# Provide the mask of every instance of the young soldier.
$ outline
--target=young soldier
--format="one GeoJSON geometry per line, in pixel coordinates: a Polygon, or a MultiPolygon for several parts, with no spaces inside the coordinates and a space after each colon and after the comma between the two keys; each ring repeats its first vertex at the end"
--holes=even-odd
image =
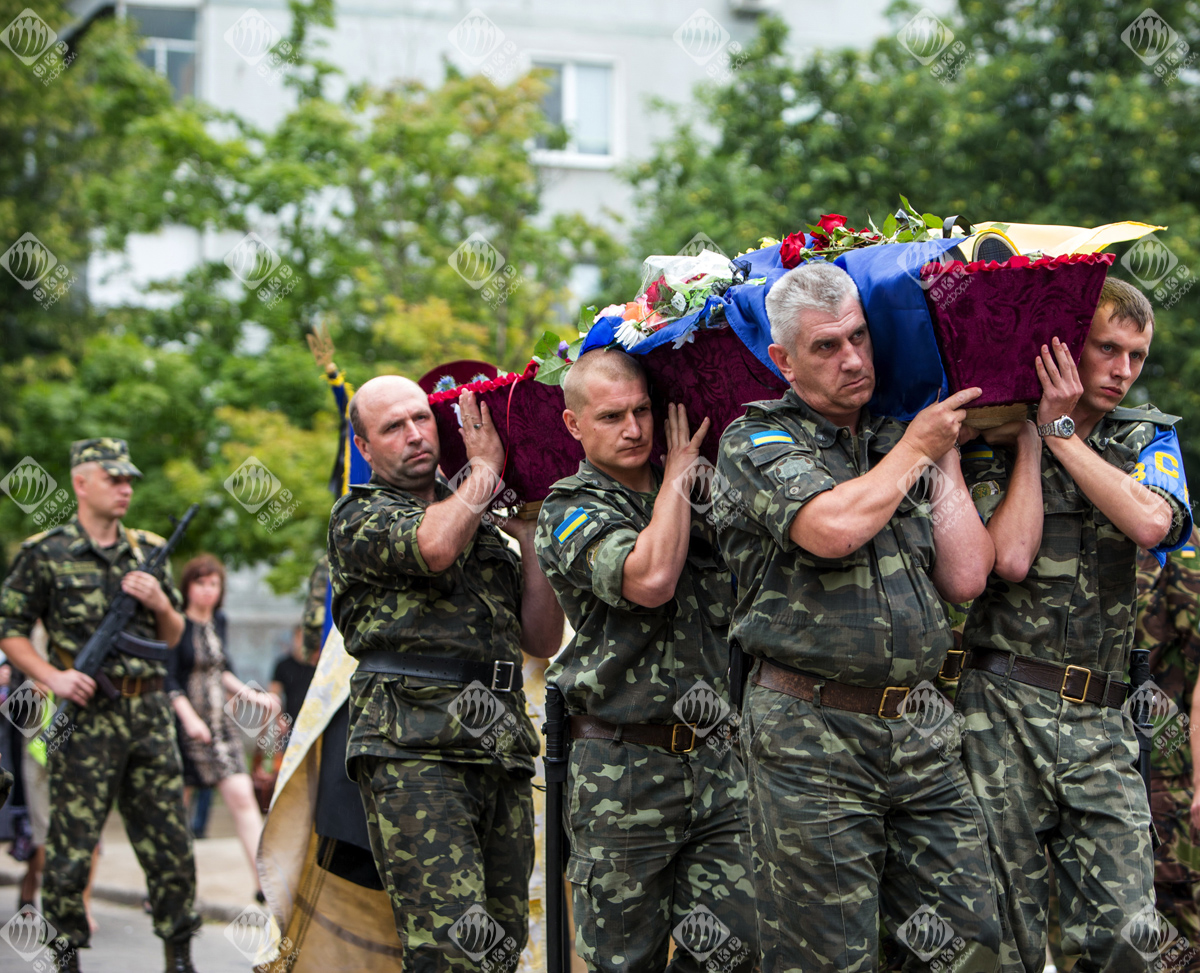
{"type": "Polygon", "coordinates": [[[1153,311],[1140,291],[1111,278],[1104,285],[1078,369],[1065,345],[1043,346],[1035,365],[1044,390],[1035,419],[984,433],[991,445],[967,449],[966,478],[996,548],[995,571],[971,610],[962,641],[968,653],[956,703],[965,720],[963,755],[988,823],[1005,927],[1004,971],[1041,970],[1045,959],[1048,879],[1043,850],[1049,850],[1059,898],[1064,953],[1079,956],[1079,969],[1127,973],[1145,968],[1157,931],[1153,905],[1150,817],[1144,787],[1134,766],[1137,749],[1134,727],[1122,710],[1134,633],[1136,547],[1163,551],[1185,539],[1191,526],[1175,421],[1152,407],[1120,408],[1120,403],[1142,370],[1153,334],[1153,311]]]}
{"type": "Polygon", "coordinates": [[[72,659],[102,621],[114,596],[125,590],[142,604],[126,631],[143,639],[160,640],[173,650],[182,633],[181,600],[166,568],[162,582],[138,568],[166,540],[153,533],[127,528],[120,522],[130,504],[134,478],[143,475],[132,463],[124,440],[101,438],[74,442],[70,454],[72,484],[78,501],[78,514],[65,524],[27,539],[0,591],[0,647],[26,676],[48,686],[58,699],[74,702],[73,722],[60,745],[51,750],[48,763],[51,805],[43,894],[44,917],[59,935],[52,944],[62,970],[79,970],[78,949],[88,945],[90,933],[83,897],[97,841],[114,799],[146,878],[156,934],[164,940],[168,973],[191,971],[190,940],[202,922],[193,907],[195,876],[192,841],[183,804],[182,766],[175,734],[174,715],[163,689],[166,655],[115,653],[103,669],[121,696],[112,700],[96,690],[96,680],[72,668],[72,659]],[[39,618],[49,634],[51,663],[39,657],[28,636],[39,618]]]}
{"type": "Polygon", "coordinates": [[[725,680],[731,578],[716,549],[714,533],[689,500],[708,420],[690,437],[683,406],[670,405],[666,425],[668,453],[662,470],[651,465],[653,425],[645,375],[640,365],[623,351],[591,350],[570,368],[564,383],[564,420],[571,435],[582,443],[586,457],[576,474],[556,482],[542,507],[536,540],[537,554],[577,634],[546,676],[565,695],[572,737],[568,782],[571,855],[566,877],[573,884],[577,950],[593,971],[664,971],[672,929],[678,945],[673,969],[697,969],[703,959],[730,971],[749,969],[756,956],[743,766],[729,738],[731,705],[725,680]]]}
{"type": "Polygon", "coordinates": [[[853,280],[833,264],[814,263],[795,268],[775,283],[766,300],[774,342],[768,352],[792,387],[780,400],[754,403],[722,436],[718,470],[730,484],[719,504],[726,529],[720,542],[739,585],[731,635],[755,661],[743,711],[741,742],[746,757],[763,971],[873,971],[879,959],[879,916],[909,952],[905,969],[933,961],[961,972],[994,970],[1000,938],[982,817],[960,761],[952,722],[941,735],[921,733],[925,713],[948,718],[951,704],[931,685],[954,641],[941,601],[966,602],[982,590],[993,559],[992,544],[970,505],[954,448],[966,405],[980,390],[966,390],[921,411],[909,425],[871,415],[866,408],[875,386],[871,339],[853,280]]]}
{"type": "Polygon", "coordinates": [[[522,690],[522,651],[545,659],[562,643],[562,615],[532,553],[533,522],[511,519],[506,527],[520,542],[522,557],[513,554],[493,523],[483,521],[503,463],[503,449],[486,407],[468,391],[461,396],[462,434],[471,470],[456,494],[438,474],[440,450],[437,427],[426,395],[414,381],[385,375],[363,384],[350,403],[356,445],[373,468],[369,483],[353,486],[332,508],[328,540],[333,617],[359,667],[352,679],[347,771],[359,782],[375,864],[391,900],[406,973],[478,969],[477,960],[503,966],[520,954],[528,933],[528,885],[534,859],[531,775],[538,748],[522,690]]]}

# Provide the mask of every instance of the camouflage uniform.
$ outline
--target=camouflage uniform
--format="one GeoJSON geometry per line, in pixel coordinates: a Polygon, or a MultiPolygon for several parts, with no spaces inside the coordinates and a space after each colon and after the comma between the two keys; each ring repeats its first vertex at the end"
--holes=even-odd
{"type": "MultiPolygon", "coordinates": [[[[929,576],[935,558],[930,503],[904,496],[890,521],[872,540],[844,558],[824,559],[809,553],[789,539],[790,526],[806,501],[864,473],[899,441],[905,427],[893,420],[863,416],[859,435],[829,423],[791,391],[778,401],[753,403],[722,435],[718,470],[728,485],[718,501],[722,547],[739,584],[731,634],[756,661],[746,695],[741,736],[748,774],[763,971],[871,971],[878,964],[880,921],[907,946],[904,969],[923,969],[930,960],[964,971],[993,971],[1001,936],[985,845],[983,818],[957,754],[958,731],[952,720],[926,734],[910,719],[889,719],[820,705],[820,688],[812,703],[756,684],[764,660],[817,678],[854,686],[914,688],[935,678],[954,640],[939,596],[929,576]]],[[[927,684],[921,691],[949,718],[951,705],[927,684]]]]}
{"type": "Polygon", "coordinates": [[[329,559],[327,554],[320,557],[310,576],[302,620],[305,663],[313,665],[322,648],[322,634],[324,630],[327,594],[329,583],[329,559]]]}
{"type": "MultiPolygon", "coordinates": [[[[59,936],[73,947],[87,946],[90,935],[83,902],[93,851],[114,799],[146,878],[156,935],[172,943],[189,939],[202,923],[193,906],[195,879],[192,840],[183,803],[182,769],[173,714],[166,693],[160,689],[110,700],[98,689],[86,707],[69,709],[73,721],[60,745],[50,744],[48,765],[51,802],[42,909],[59,936]]],[[[166,540],[156,534],[119,525],[116,546],[99,548],[75,519],[24,542],[0,591],[0,638],[29,637],[36,621],[41,618],[49,637],[49,659],[60,668],[70,668],[74,657],[102,621],[126,573],[135,570],[166,540]]],[[[119,454],[124,461],[102,461],[103,468],[117,475],[139,475],[120,440],[91,440],[73,445],[71,465],[119,454]]],[[[116,652],[103,669],[119,688],[123,678],[163,678],[166,664],[116,652]]],[[[154,613],[140,605],[125,631],[145,639],[158,639],[154,613]]],[[[183,603],[171,580],[169,565],[164,568],[163,588],[177,611],[183,603]]]]}
{"type": "MultiPolygon", "coordinates": [[[[1067,700],[1059,694],[977,669],[966,669],[955,702],[965,718],[963,756],[988,821],[1005,930],[1004,970],[1040,970],[1044,961],[1049,878],[1042,851],[1050,851],[1059,899],[1064,953],[1080,957],[1080,969],[1130,972],[1147,967],[1132,922],[1153,899],[1148,805],[1135,765],[1137,746],[1133,724],[1120,709],[1067,700]]],[[[1041,547],[1024,582],[1012,583],[993,574],[984,593],[974,600],[962,642],[968,650],[994,649],[1057,664],[1089,667],[1098,679],[1125,682],[1134,632],[1136,546],[1087,500],[1048,448],[1042,450],[1043,535],[1041,547]]],[[[1156,424],[1174,421],[1149,407],[1115,410],[1099,422],[1086,442],[1108,462],[1133,471],[1143,448],[1156,436],[1156,424]]],[[[989,520],[1003,498],[1016,455],[1013,449],[978,447],[964,452],[964,474],[982,518],[989,520]]],[[[1177,501],[1167,496],[1177,513],[1176,537],[1183,524],[1177,501]]]]}
{"type": "MultiPolygon", "coordinates": [[[[520,952],[527,937],[528,885],[534,859],[531,775],[539,746],[521,692],[491,694],[432,679],[357,671],[352,678],[346,771],[360,784],[373,854],[392,904],[406,971],[476,969],[467,952],[490,929],[507,933],[488,961],[499,962],[499,950],[520,952]],[[474,939],[460,934],[459,919],[481,906],[488,913],[474,939]],[[474,692],[482,711],[461,705],[474,692]],[[486,732],[473,717],[486,712],[486,732]]],[[[333,618],[352,657],[379,650],[482,662],[507,661],[521,669],[520,563],[492,523],[484,523],[454,565],[439,574],[428,570],[415,538],[428,503],[373,476],[368,484],[355,485],[334,506],[328,533],[333,618]]],[[[452,495],[441,478],[435,486],[437,502],[452,495]]]]}
{"type": "MultiPolygon", "coordinates": [[[[1158,909],[1193,945],[1200,945],[1200,852],[1189,817],[1193,794],[1193,763],[1190,742],[1192,697],[1200,667],[1200,569],[1194,547],[1189,546],[1171,556],[1162,569],[1153,555],[1142,552],[1138,562],[1138,600],[1137,633],[1138,647],[1150,650],[1152,680],[1170,699],[1175,708],[1156,730],[1151,758],[1152,776],[1151,813],[1161,843],[1155,852],[1155,889],[1158,909]]],[[[1200,970],[1200,954],[1186,967],[1190,971],[1200,970]]]]}
{"type": "Polygon", "coordinates": [[[568,712],[622,726],[637,724],[680,725],[677,750],[625,740],[576,739],[571,742],[567,806],[572,852],[566,876],[573,885],[577,951],[592,970],[664,970],[672,931],[678,943],[670,970],[698,970],[703,959],[730,971],[748,969],[756,954],[744,768],[728,734],[735,725],[725,678],[731,580],[717,550],[715,533],[699,514],[693,513],[688,556],[671,601],[654,609],[636,605],[621,595],[624,562],[650,521],[657,492],[640,495],[583,461],[576,474],[558,481],[542,505],[535,542],[540,562],[576,634],[546,676],[566,697],[568,712]]]}

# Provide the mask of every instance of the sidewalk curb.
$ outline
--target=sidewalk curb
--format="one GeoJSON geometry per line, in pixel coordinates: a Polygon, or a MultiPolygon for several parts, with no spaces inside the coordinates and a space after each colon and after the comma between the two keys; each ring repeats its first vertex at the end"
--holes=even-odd
{"type": "MultiPolygon", "coordinates": [[[[145,897],[144,892],[96,883],[93,887],[93,897],[118,904],[140,908],[145,897]]],[[[195,909],[205,921],[229,923],[235,919],[250,907],[249,903],[241,906],[217,903],[207,903],[197,900],[194,904],[195,909]]],[[[19,886],[24,876],[24,872],[0,867],[0,887],[9,886],[19,886]]]]}

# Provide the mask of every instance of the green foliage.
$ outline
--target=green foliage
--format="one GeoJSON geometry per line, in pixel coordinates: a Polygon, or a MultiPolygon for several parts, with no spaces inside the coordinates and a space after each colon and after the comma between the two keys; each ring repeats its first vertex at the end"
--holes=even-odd
{"type": "MultiPolygon", "coordinates": [[[[665,108],[671,133],[632,174],[642,218],[631,248],[635,254],[675,252],[700,230],[731,254],[812,225],[824,213],[841,213],[856,227],[870,217],[883,228],[902,193],[923,208],[967,218],[1087,226],[1128,219],[1169,226],[1159,237],[1194,274],[1200,271],[1200,129],[1196,124],[1199,95],[1194,70],[1165,84],[1121,41],[1121,34],[1143,11],[1146,4],[1113,0],[961,0],[945,21],[966,48],[962,69],[944,85],[891,35],[867,50],[818,52],[797,64],[785,54],[786,27],[779,20],[765,19],[746,63],[726,86],[701,88],[694,105],[665,108]]],[[[1158,327],[1149,363],[1139,384],[1161,408],[1188,417],[1200,416],[1200,287],[1169,308],[1156,301],[1158,327]]],[[[1153,7],[1194,50],[1200,37],[1200,17],[1193,3],[1169,0],[1153,7]]],[[[915,15],[920,4],[893,4],[896,29],[915,15]]],[[[1192,470],[1200,469],[1200,449],[1185,450],[1192,470]]],[[[1129,278],[1119,259],[1112,272],[1129,278]]]]}

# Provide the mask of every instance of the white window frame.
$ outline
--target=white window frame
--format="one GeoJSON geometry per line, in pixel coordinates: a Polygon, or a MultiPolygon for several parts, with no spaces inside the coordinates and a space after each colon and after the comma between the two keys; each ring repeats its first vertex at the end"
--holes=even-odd
{"type": "MultiPolygon", "coordinates": [[[[199,98],[201,89],[199,47],[198,39],[188,40],[171,38],[145,37],[142,48],[154,51],[154,71],[161,76],[167,77],[167,51],[174,51],[193,54],[194,76],[194,89],[190,97],[199,98]]],[[[200,35],[202,11],[195,0],[138,0],[133,6],[148,6],[193,11],[196,19],[195,37],[200,35]]],[[[118,0],[116,10],[118,18],[122,20],[126,19],[128,3],[124,0],[118,0]]]]}
{"type": "Polygon", "coordinates": [[[531,71],[537,63],[562,65],[562,98],[563,124],[569,130],[576,117],[575,65],[595,65],[608,67],[611,71],[609,153],[604,155],[578,152],[569,145],[563,149],[535,149],[531,155],[535,164],[552,167],[605,170],[613,168],[625,157],[625,86],[622,64],[617,58],[599,55],[567,54],[534,50],[525,52],[527,60],[526,69],[531,71]]]}

